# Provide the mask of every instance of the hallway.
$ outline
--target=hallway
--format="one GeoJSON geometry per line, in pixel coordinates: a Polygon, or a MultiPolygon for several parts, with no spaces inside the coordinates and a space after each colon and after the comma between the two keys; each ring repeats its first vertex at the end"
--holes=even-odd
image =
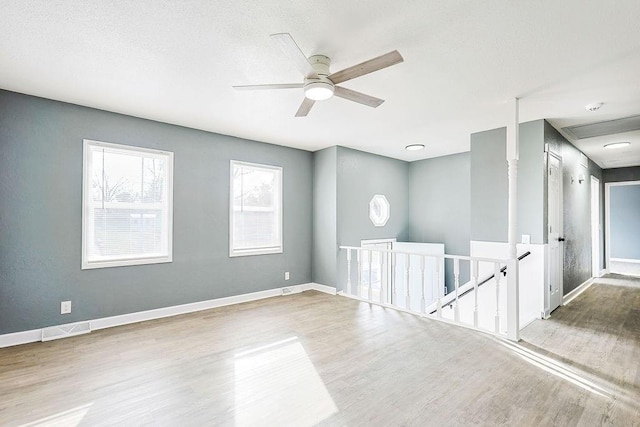
{"type": "MultiPolygon", "coordinates": [[[[640,422],[638,406],[640,394],[640,279],[616,275],[608,275],[597,280],[588,290],[568,304],[555,310],[550,319],[535,321],[522,331],[522,346],[546,358],[553,363],[560,362],[568,368],[568,372],[559,371],[555,374],[567,375],[570,381],[574,381],[584,389],[583,395],[578,401],[582,403],[573,408],[580,421],[599,424],[617,421],[616,414],[632,409],[636,415],[636,423],[640,422]],[[604,413],[596,413],[588,402],[603,395],[613,399],[604,413]]],[[[549,392],[548,399],[552,401],[561,398],[553,387],[549,392]]]]}

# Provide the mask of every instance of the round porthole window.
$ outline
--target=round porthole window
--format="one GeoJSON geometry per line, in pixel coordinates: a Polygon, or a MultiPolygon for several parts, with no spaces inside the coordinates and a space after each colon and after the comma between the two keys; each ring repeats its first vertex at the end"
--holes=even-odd
{"type": "Polygon", "coordinates": [[[387,199],[384,195],[375,195],[369,203],[369,215],[370,219],[374,226],[381,227],[385,225],[389,219],[390,213],[390,205],[387,199]]]}

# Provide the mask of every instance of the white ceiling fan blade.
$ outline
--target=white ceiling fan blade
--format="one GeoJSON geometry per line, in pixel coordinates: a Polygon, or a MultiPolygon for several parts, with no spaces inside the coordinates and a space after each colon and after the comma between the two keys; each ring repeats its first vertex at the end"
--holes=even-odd
{"type": "Polygon", "coordinates": [[[371,107],[375,108],[381,105],[384,101],[384,100],[368,95],[342,87],[336,86],[335,88],[334,95],[342,98],[362,104],[371,107]]]}
{"type": "Polygon", "coordinates": [[[403,58],[397,50],[388,53],[364,62],[329,75],[328,77],[335,85],[351,79],[374,72],[387,67],[403,62],[403,58]]]}
{"type": "Polygon", "coordinates": [[[307,98],[305,97],[303,101],[295,115],[295,117],[303,117],[307,116],[310,110],[315,103],[315,101],[307,98]]]}
{"type": "Polygon", "coordinates": [[[318,75],[304,54],[300,49],[292,37],[289,33],[278,33],[270,36],[278,45],[283,52],[292,60],[303,75],[307,78],[318,78],[318,75]]]}
{"type": "Polygon", "coordinates": [[[283,89],[292,89],[303,88],[304,84],[302,83],[291,83],[287,84],[272,84],[250,85],[243,85],[231,86],[237,90],[260,90],[283,89]]]}

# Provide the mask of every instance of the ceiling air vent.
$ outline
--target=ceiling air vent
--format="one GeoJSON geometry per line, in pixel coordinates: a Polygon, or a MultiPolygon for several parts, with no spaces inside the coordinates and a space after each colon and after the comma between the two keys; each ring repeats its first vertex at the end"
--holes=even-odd
{"type": "Polygon", "coordinates": [[[630,117],[588,124],[587,124],[566,127],[562,130],[575,139],[582,139],[620,133],[640,130],[640,115],[636,115],[630,117]]]}

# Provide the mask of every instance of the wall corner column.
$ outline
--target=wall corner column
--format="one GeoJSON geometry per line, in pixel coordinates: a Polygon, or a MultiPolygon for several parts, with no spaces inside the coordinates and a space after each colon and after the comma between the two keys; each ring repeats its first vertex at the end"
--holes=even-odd
{"type": "Polygon", "coordinates": [[[509,119],[507,125],[506,159],[508,164],[508,231],[509,263],[508,274],[511,278],[508,280],[507,299],[507,322],[508,338],[515,341],[519,341],[519,289],[517,251],[517,180],[519,153],[519,98],[514,98],[510,103],[510,110],[509,119]]]}

